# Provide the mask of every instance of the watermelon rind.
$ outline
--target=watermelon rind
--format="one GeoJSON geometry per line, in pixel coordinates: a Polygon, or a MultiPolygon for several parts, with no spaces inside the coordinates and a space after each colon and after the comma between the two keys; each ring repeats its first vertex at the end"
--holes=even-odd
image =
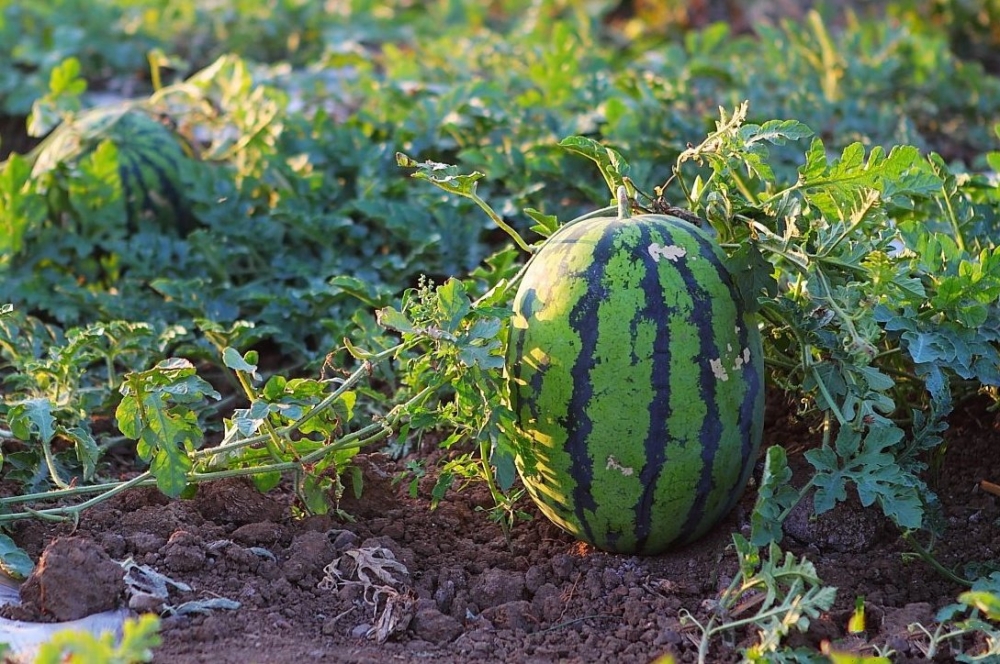
{"type": "Polygon", "coordinates": [[[718,245],[705,231],[683,220],[665,215],[591,218],[563,227],[546,242],[526,270],[515,297],[507,360],[512,407],[534,463],[517,462],[524,484],[544,515],[571,534],[606,551],[651,554],[698,539],[733,508],[748,481],[761,442],[763,411],[763,354],[756,319],[744,310],[718,245]]]}
{"type": "MultiPolygon", "coordinates": [[[[71,167],[90,154],[104,141],[112,142],[116,150],[125,218],[124,226],[131,232],[151,229],[186,234],[194,226],[194,219],[184,194],[183,171],[190,163],[190,157],[181,138],[152,112],[135,104],[122,104],[91,109],[57,127],[39,148],[34,159],[31,176],[39,178],[64,166],[71,167]]],[[[60,178],[54,178],[49,187],[61,187],[60,178]]]]}

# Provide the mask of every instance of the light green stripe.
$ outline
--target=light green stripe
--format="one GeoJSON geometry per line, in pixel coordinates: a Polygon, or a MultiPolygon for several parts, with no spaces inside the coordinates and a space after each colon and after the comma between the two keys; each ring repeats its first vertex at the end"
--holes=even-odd
{"type": "Polygon", "coordinates": [[[634,339],[631,327],[639,311],[646,306],[646,293],[640,288],[647,267],[634,256],[640,230],[635,226],[625,226],[616,231],[615,253],[605,269],[602,284],[615,297],[606,299],[599,306],[597,342],[589,375],[594,392],[586,409],[592,428],[588,445],[593,471],[592,491],[598,506],[597,512],[587,515],[594,533],[623,532],[622,546],[634,532],[633,524],[626,520],[643,493],[639,475],[645,464],[644,440],[650,427],[648,405],[654,396],[650,362],[644,361],[631,365],[629,361],[632,350],[641,358],[651,357],[657,324],[652,321],[642,322],[634,339]]]}

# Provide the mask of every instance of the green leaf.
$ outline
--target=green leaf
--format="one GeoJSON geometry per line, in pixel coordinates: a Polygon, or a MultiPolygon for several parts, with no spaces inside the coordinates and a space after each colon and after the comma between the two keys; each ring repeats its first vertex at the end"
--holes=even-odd
{"type": "Polygon", "coordinates": [[[267,419],[272,410],[271,404],[263,400],[254,400],[249,409],[236,409],[233,413],[233,423],[241,435],[245,437],[249,437],[255,434],[267,419]]]}
{"type": "Polygon", "coordinates": [[[22,549],[18,547],[10,537],[4,534],[0,533],[0,570],[15,580],[22,580],[28,577],[33,569],[34,565],[30,558],[22,549]]]}
{"type": "Polygon", "coordinates": [[[382,304],[391,293],[391,289],[381,282],[373,280],[366,280],[347,275],[338,275],[333,277],[327,282],[332,291],[346,293],[371,307],[376,307],[382,304]]]}
{"type": "Polygon", "coordinates": [[[489,340],[496,338],[503,326],[503,322],[497,318],[479,318],[475,320],[466,333],[467,337],[472,339],[489,340]]]}
{"type": "Polygon", "coordinates": [[[237,350],[231,347],[226,347],[223,352],[223,359],[225,366],[236,371],[240,371],[249,374],[256,379],[261,378],[257,373],[257,366],[248,362],[244,356],[241,356],[237,350]]]}
{"type": "Polygon", "coordinates": [[[444,498],[456,479],[455,474],[445,469],[440,472],[437,481],[432,489],[430,505],[431,509],[435,509],[444,498]]]}
{"type": "Polygon", "coordinates": [[[846,475],[841,471],[836,455],[832,449],[826,448],[807,450],[804,456],[817,470],[813,480],[816,491],[814,497],[814,509],[817,514],[821,514],[833,508],[836,503],[847,499],[846,486],[846,475]]]}
{"type": "Polygon", "coordinates": [[[852,635],[863,634],[866,630],[866,618],[864,596],[858,596],[855,601],[855,608],[848,621],[847,632],[852,635]]]}
{"type": "Polygon", "coordinates": [[[27,130],[30,136],[41,137],[46,135],[68,115],[79,111],[81,107],[80,96],[87,90],[87,82],[80,74],[81,69],[79,59],[70,56],[51,70],[48,93],[34,102],[27,123],[27,130]]]}
{"type": "MultiPolygon", "coordinates": [[[[610,191],[612,200],[616,197],[618,188],[626,184],[625,179],[629,174],[630,167],[628,163],[619,152],[612,148],[604,146],[590,138],[582,136],[571,136],[560,141],[559,146],[593,160],[597,165],[610,191]]],[[[631,186],[628,190],[633,193],[631,186]]]]}
{"type": "Polygon", "coordinates": [[[500,446],[495,446],[492,451],[490,460],[494,467],[495,476],[497,484],[501,491],[507,492],[512,488],[517,477],[517,473],[515,463],[515,457],[511,450],[505,448],[500,446]]]}
{"type": "Polygon", "coordinates": [[[16,254],[22,250],[23,238],[29,229],[36,228],[47,218],[48,211],[45,198],[33,189],[32,165],[25,157],[15,153],[0,163],[0,255],[7,253],[16,254]]]}
{"type": "Polygon", "coordinates": [[[270,378],[260,390],[261,397],[267,401],[272,402],[276,401],[284,394],[288,379],[280,374],[276,374],[270,378]]]}
{"type": "Polygon", "coordinates": [[[858,366],[854,369],[863,376],[869,388],[876,391],[883,391],[891,389],[895,386],[895,381],[891,378],[874,367],[868,366],[858,366]]]}
{"type": "Polygon", "coordinates": [[[39,646],[37,655],[34,660],[35,664],[62,664],[66,662],[89,662],[105,664],[114,664],[128,662],[148,662],[153,660],[153,649],[162,643],[159,635],[160,619],[154,614],[148,613],[135,618],[129,618],[124,621],[120,643],[116,643],[116,638],[110,630],[97,635],[84,629],[65,629],[57,632],[47,641],[39,646]]]}
{"type": "Polygon", "coordinates": [[[188,484],[188,475],[193,467],[193,463],[178,441],[161,441],[151,428],[144,431],[142,442],[154,452],[150,464],[150,472],[155,477],[157,486],[161,492],[170,497],[178,497],[186,488],[188,484]]]}
{"type": "Polygon", "coordinates": [[[1000,597],[997,593],[985,591],[974,591],[963,592],[958,598],[959,602],[973,607],[985,614],[988,619],[995,621],[1000,621],[1000,597]]]}
{"type": "Polygon", "coordinates": [[[531,230],[544,237],[548,237],[558,230],[560,223],[556,215],[547,215],[533,208],[525,208],[524,211],[530,218],[536,222],[536,225],[532,226],[531,230]]]}
{"type": "Polygon", "coordinates": [[[834,449],[824,447],[807,451],[804,457],[817,469],[812,482],[816,488],[815,509],[818,514],[829,510],[838,502],[847,500],[846,488],[848,480],[855,485],[861,502],[865,506],[878,502],[886,515],[903,528],[919,528],[924,514],[919,492],[923,487],[919,480],[901,467],[893,453],[893,448],[903,440],[904,432],[893,423],[885,421],[880,424],[871,426],[866,434],[848,426],[842,427],[838,433],[834,449]]]}
{"type": "Polygon", "coordinates": [[[800,493],[791,485],[792,472],[787,463],[787,455],[785,449],[777,444],[767,449],[758,495],[751,518],[751,532],[750,543],[757,547],[780,542],[783,535],[781,515],[787,512],[800,498],[800,493]]]}
{"type": "Polygon", "coordinates": [[[819,138],[813,140],[807,155],[806,162],[799,170],[800,186],[805,200],[833,218],[850,216],[850,212],[863,198],[866,191],[874,190],[879,192],[883,200],[890,201],[911,196],[928,196],[941,188],[941,180],[932,171],[918,150],[912,146],[895,146],[887,156],[881,147],[875,146],[865,160],[865,147],[858,141],[846,147],[839,158],[831,163],[827,161],[825,148],[819,138]]]}
{"type": "Polygon", "coordinates": [[[778,285],[774,276],[775,268],[762,254],[756,242],[748,240],[741,243],[726,259],[726,266],[732,277],[746,310],[752,313],[759,310],[761,297],[773,298],[777,295],[778,285]]]}
{"type": "Polygon", "coordinates": [[[417,330],[409,319],[402,313],[398,310],[392,307],[385,307],[376,311],[376,318],[379,325],[405,334],[410,333],[415,333],[417,330]]]}
{"type": "Polygon", "coordinates": [[[349,422],[353,419],[355,406],[357,402],[357,392],[353,391],[347,391],[340,394],[337,400],[333,405],[331,411],[332,415],[341,423],[349,422]]]}
{"type": "Polygon", "coordinates": [[[178,357],[159,362],[153,369],[127,374],[120,390],[123,396],[116,411],[119,429],[128,437],[137,441],[136,450],[140,457],[150,463],[150,470],[156,479],[158,487],[168,496],[176,497],[186,489],[188,475],[194,465],[187,451],[199,446],[204,437],[196,414],[188,405],[204,402],[206,395],[219,399],[219,394],[206,382],[197,376],[190,362],[178,357]]]}
{"type": "Polygon", "coordinates": [[[309,513],[317,515],[327,514],[330,509],[330,494],[333,488],[333,479],[324,475],[304,474],[299,484],[298,495],[302,497],[305,508],[309,513]]]}
{"type": "Polygon", "coordinates": [[[504,365],[503,347],[499,339],[485,344],[461,344],[459,352],[459,359],[466,366],[477,366],[484,370],[500,370],[504,365]]]}
{"type": "Polygon", "coordinates": [[[482,173],[477,171],[470,174],[459,174],[456,166],[431,161],[417,162],[401,152],[396,152],[397,166],[418,169],[411,177],[427,181],[450,193],[468,197],[474,196],[477,188],[477,181],[486,176],[482,173]]]}
{"type": "Polygon", "coordinates": [[[56,429],[56,422],[52,412],[52,404],[47,398],[34,398],[22,401],[13,406],[8,413],[8,422],[14,435],[24,441],[29,441],[36,435],[42,442],[47,444],[53,439],[56,429]]]}
{"type": "Polygon", "coordinates": [[[61,63],[53,68],[50,76],[49,91],[55,95],[80,95],[87,89],[87,81],[80,76],[81,70],[79,59],[73,57],[69,57],[61,63]]]}
{"type": "Polygon", "coordinates": [[[442,318],[444,330],[451,333],[456,332],[465,316],[471,311],[471,303],[462,282],[455,278],[449,278],[445,283],[437,288],[437,308],[442,318]]]}
{"type": "Polygon", "coordinates": [[[258,472],[251,476],[251,480],[258,491],[265,493],[278,486],[282,479],[282,473],[275,471],[273,472],[258,472]]]}
{"type": "Polygon", "coordinates": [[[91,432],[83,427],[72,427],[60,430],[61,434],[66,438],[74,442],[77,458],[83,468],[83,478],[88,481],[92,479],[95,472],[101,451],[91,432]]]}
{"type": "Polygon", "coordinates": [[[842,459],[851,459],[857,455],[861,447],[862,437],[862,433],[849,426],[842,426],[839,431],[835,441],[836,455],[842,459]]]}
{"type": "Polygon", "coordinates": [[[153,649],[160,645],[163,639],[159,636],[160,622],[159,617],[153,614],[143,614],[138,617],[126,619],[123,625],[121,639],[118,646],[119,660],[123,662],[130,661],[142,662],[153,661],[153,649]]]}
{"type": "Polygon", "coordinates": [[[806,125],[796,120],[770,120],[760,125],[746,125],[742,128],[744,140],[749,144],[761,141],[765,141],[777,145],[783,145],[790,140],[794,141],[812,136],[815,132],[806,125]]]}
{"type": "Polygon", "coordinates": [[[987,163],[991,169],[995,172],[1000,172],[1000,152],[989,152],[986,156],[987,163]]]}

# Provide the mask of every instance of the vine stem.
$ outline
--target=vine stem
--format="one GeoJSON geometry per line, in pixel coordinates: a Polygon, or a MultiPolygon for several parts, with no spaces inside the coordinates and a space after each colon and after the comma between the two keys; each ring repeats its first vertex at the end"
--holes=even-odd
{"type": "MultiPolygon", "coordinates": [[[[262,426],[268,438],[266,442],[267,449],[274,460],[279,461],[281,457],[282,442],[274,426],[268,419],[264,419],[262,426]]],[[[251,404],[255,401],[256,395],[252,385],[245,371],[235,370],[236,377],[247,398],[251,404]]]]}
{"type": "Polygon", "coordinates": [[[530,254],[536,250],[528,245],[516,230],[504,221],[489,205],[489,204],[474,192],[466,195],[477,204],[493,220],[496,225],[509,235],[522,250],[530,254]]]}
{"type": "Polygon", "coordinates": [[[926,549],[914,538],[911,532],[908,531],[903,533],[902,537],[914,550],[920,558],[945,578],[955,583],[968,587],[972,587],[972,582],[959,576],[943,565],[926,549]]]}
{"type": "Polygon", "coordinates": [[[948,221],[952,228],[956,244],[960,250],[964,252],[966,250],[966,246],[963,233],[952,203],[950,194],[948,194],[947,187],[942,187],[942,196],[947,213],[948,221]]]}
{"type": "MultiPolygon", "coordinates": [[[[229,478],[276,472],[298,471],[335,451],[361,448],[388,437],[409,410],[439,388],[440,383],[425,387],[405,402],[394,407],[387,416],[291,461],[279,461],[270,464],[203,472],[190,472],[186,479],[189,484],[199,484],[229,478]]],[[[22,511],[0,514],[0,524],[27,518],[40,518],[50,520],[77,519],[84,510],[132,488],[156,485],[156,478],[148,470],[127,481],[77,487],[66,486],[60,490],[21,495],[0,500],[0,509],[14,504],[53,500],[94,494],[98,494],[76,505],[41,509],[26,508],[22,511]]],[[[373,355],[333,392],[291,424],[274,430],[281,437],[298,429],[307,421],[333,405],[349,389],[371,371],[373,360],[381,361],[394,355],[404,344],[400,344],[373,355]]],[[[221,446],[195,452],[190,455],[192,461],[204,460],[228,451],[258,443],[271,443],[270,434],[262,434],[221,446]]]]}
{"type": "MultiPolygon", "coordinates": [[[[280,436],[284,436],[301,428],[303,424],[334,405],[339,400],[341,396],[371,372],[374,365],[392,357],[405,348],[407,344],[402,343],[373,354],[365,354],[366,358],[360,367],[353,372],[348,378],[344,379],[336,390],[314,405],[296,420],[289,424],[275,429],[276,433],[280,436]]],[[[191,454],[191,458],[195,461],[229,451],[262,443],[267,443],[270,438],[270,434],[259,434],[237,440],[233,438],[239,433],[235,428],[228,433],[219,446],[203,450],[199,450],[191,454]]]]}

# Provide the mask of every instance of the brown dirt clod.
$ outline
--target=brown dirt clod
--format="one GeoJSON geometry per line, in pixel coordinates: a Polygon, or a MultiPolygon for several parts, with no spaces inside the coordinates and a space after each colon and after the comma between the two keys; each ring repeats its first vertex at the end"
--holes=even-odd
{"type": "Polygon", "coordinates": [[[21,619],[42,622],[59,622],[79,619],[92,614],[115,609],[120,605],[125,588],[123,568],[109,557],[106,551],[89,538],[69,536],[55,539],[45,549],[36,567],[20,589],[23,612],[21,619]]]}

